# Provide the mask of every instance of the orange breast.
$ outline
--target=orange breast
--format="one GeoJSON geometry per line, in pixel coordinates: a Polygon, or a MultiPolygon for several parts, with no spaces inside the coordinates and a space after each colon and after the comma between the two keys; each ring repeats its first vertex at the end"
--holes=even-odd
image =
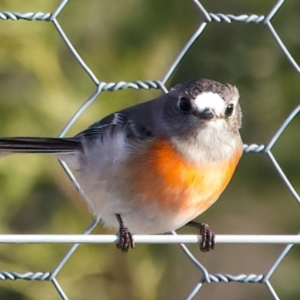
{"type": "Polygon", "coordinates": [[[151,145],[149,149],[147,162],[140,157],[135,160],[132,165],[134,172],[134,185],[136,189],[140,191],[142,206],[149,201],[156,201],[159,205],[162,211],[172,209],[178,211],[183,211],[192,210],[196,217],[214,203],[230,181],[241,155],[241,150],[236,151],[228,162],[216,163],[211,163],[207,165],[199,165],[195,166],[178,154],[170,144],[164,141],[157,141],[151,145]]]}

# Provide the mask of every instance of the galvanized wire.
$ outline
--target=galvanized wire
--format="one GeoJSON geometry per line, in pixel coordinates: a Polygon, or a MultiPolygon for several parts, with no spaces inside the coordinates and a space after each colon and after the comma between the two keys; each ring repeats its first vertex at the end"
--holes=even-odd
{"type": "MultiPolygon", "coordinates": [[[[123,81],[112,83],[101,82],[90,69],[71,43],[57,19],[62,10],[67,8],[68,0],[63,0],[52,13],[30,12],[24,13],[4,11],[0,12],[0,20],[7,21],[44,21],[51,22],[77,62],[95,85],[95,89],[91,96],[87,98],[61,131],[60,137],[64,136],[83,112],[96,98],[103,91],[113,91],[131,88],[136,89],[160,89],[164,92],[168,92],[164,85],[177,68],[183,58],[210,23],[226,23],[230,24],[235,22],[254,23],[261,26],[266,25],[280,48],[295,70],[300,74],[300,68],[285,46],[271,23],[272,19],[284,3],[284,0],[279,0],[267,15],[251,15],[245,14],[236,16],[232,14],[212,13],[207,11],[200,1],[192,0],[199,10],[199,17],[204,16],[198,27],[183,47],[166,73],[160,80],[138,81],[127,83],[123,81]]],[[[202,272],[202,276],[186,299],[192,299],[201,292],[202,284],[222,282],[228,283],[233,282],[259,284],[264,284],[274,300],[279,298],[269,280],[281,262],[294,245],[300,243],[300,235],[290,236],[216,236],[216,243],[281,243],[288,244],[266,274],[242,274],[238,275],[222,274],[210,274],[202,264],[194,257],[183,243],[197,243],[202,239],[198,236],[183,236],[177,235],[173,231],[173,235],[153,236],[135,236],[135,243],[176,243],[180,244],[185,255],[202,272]]],[[[115,243],[119,240],[117,235],[88,235],[100,220],[100,215],[91,224],[82,235],[40,235],[36,236],[28,235],[0,235],[0,243],[74,243],[52,272],[29,272],[22,274],[15,272],[0,272],[0,280],[24,280],[51,281],[62,299],[68,299],[56,276],[76,250],[81,243],[115,243]]],[[[278,139],[300,111],[300,104],[285,120],[267,145],[244,144],[244,153],[259,153],[267,155],[292,195],[300,204],[300,197],[277,162],[271,151],[278,139]]],[[[84,197],[84,193],[67,165],[61,162],[70,179],[84,197]]]]}

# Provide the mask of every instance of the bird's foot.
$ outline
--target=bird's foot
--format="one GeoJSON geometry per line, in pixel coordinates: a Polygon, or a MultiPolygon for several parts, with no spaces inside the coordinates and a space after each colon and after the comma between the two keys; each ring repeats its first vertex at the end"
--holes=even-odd
{"type": "Polygon", "coordinates": [[[204,223],[199,223],[194,221],[190,221],[192,222],[187,223],[187,225],[198,228],[200,231],[201,241],[199,245],[200,250],[204,252],[207,252],[214,249],[215,245],[215,235],[208,224],[204,223]]]}
{"type": "Polygon", "coordinates": [[[128,229],[124,224],[120,215],[118,214],[116,214],[117,219],[119,223],[119,233],[118,231],[119,237],[119,241],[116,246],[117,246],[118,249],[121,249],[121,251],[127,253],[130,247],[133,248],[135,247],[133,237],[131,233],[128,229]]]}

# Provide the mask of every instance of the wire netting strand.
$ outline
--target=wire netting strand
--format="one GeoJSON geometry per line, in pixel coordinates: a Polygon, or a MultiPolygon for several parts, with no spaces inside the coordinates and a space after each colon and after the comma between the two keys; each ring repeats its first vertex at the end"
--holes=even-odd
{"type": "MultiPolygon", "coordinates": [[[[95,99],[99,96],[102,91],[109,91],[113,92],[130,88],[135,89],[161,89],[166,94],[167,90],[164,84],[168,81],[186,54],[205,29],[211,23],[229,23],[238,22],[262,24],[267,25],[271,34],[281,49],[286,58],[292,65],[296,71],[300,74],[300,68],[298,64],[292,56],[271,23],[271,19],[274,17],[285,1],[279,0],[265,17],[264,15],[246,14],[238,15],[208,12],[200,1],[193,0],[202,15],[204,19],[194,33],[182,48],[161,81],[157,80],[127,82],[121,81],[114,83],[101,82],[87,65],[66,35],[57,19],[62,10],[66,7],[69,2],[68,0],[62,0],[53,13],[33,12],[24,13],[5,11],[0,12],[0,20],[6,21],[8,20],[17,21],[21,20],[28,21],[41,21],[52,22],[58,33],[82,69],[94,83],[96,87],[94,91],[91,95],[78,109],[67,123],[63,129],[59,136],[63,138],[77,119],[95,99]]],[[[264,237],[250,236],[243,238],[236,236],[216,236],[217,243],[256,242],[266,243],[270,242],[275,243],[292,243],[286,246],[282,253],[270,268],[266,275],[244,274],[237,275],[223,274],[209,274],[205,267],[195,258],[185,245],[181,243],[180,246],[185,254],[202,273],[202,277],[186,299],[193,299],[201,290],[203,284],[225,282],[256,283],[265,284],[270,293],[275,300],[279,298],[269,280],[279,265],[286,256],[295,243],[300,243],[299,236],[280,236],[272,240],[271,236],[264,237]]],[[[78,239],[54,269],[53,273],[32,272],[22,273],[1,271],[0,274],[0,280],[26,280],[47,281],[51,280],[61,299],[69,299],[58,282],[56,276],[76,250],[80,244],[78,239]]],[[[300,203],[300,197],[277,162],[271,151],[272,148],[284,131],[295,118],[300,110],[300,105],[286,119],[268,144],[264,145],[250,144],[244,144],[244,153],[264,153],[269,157],[273,165],[296,200],[300,203]]],[[[168,236],[136,236],[137,242],[145,242],[149,243],[160,242],[166,243],[170,241],[168,236]]],[[[62,166],[77,189],[84,194],[71,171],[65,163],[61,162],[62,166]]],[[[84,234],[88,235],[99,222],[100,218],[98,216],[86,230],[84,234]]],[[[118,236],[107,236],[103,238],[103,242],[115,243],[118,239],[118,236]]],[[[186,243],[191,242],[195,243],[200,241],[198,236],[191,237],[182,237],[186,243]]],[[[47,239],[38,238],[33,240],[40,243],[47,239]]],[[[22,238],[18,237],[18,243],[22,242],[22,238]]],[[[5,239],[0,237],[0,242],[3,243],[5,239]]],[[[23,235],[23,242],[27,239],[23,235]]],[[[182,236],[176,236],[179,240],[182,236]]],[[[11,236],[11,241],[15,239],[11,236]]],[[[62,242],[62,240],[56,242],[62,242]]]]}
{"type": "Polygon", "coordinates": [[[285,247],[285,248],[278,258],[271,267],[269,271],[268,272],[265,277],[265,281],[268,281],[278,267],[279,265],[286,256],[290,251],[294,245],[295,244],[290,244],[285,247]]]}
{"type": "MultiPolygon", "coordinates": [[[[79,246],[80,244],[76,243],[78,244],[74,244],[69,250],[58,264],[53,271],[51,275],[51,279],[53,279],[58,273],[67,261],[69,259],[79,246]]],[[[83,234],[86,235],[90,234],[92,231],[98,224],[101,218],[100,216],[96,217],[95,217],[91,224],[88,227],[84,232],[83,234]]]]}
{"type": "Polygon", "coordinates": [[[18,13],[19,12],[0,11],[0,20],[9,20],[16,21],[20,20],[33,21],[51,21],[51,13],[36,12],[18,13]]]}
{"type": "Polygon", "coordinates": [[[57,31],[66,45],[68,47],[72,54],[80,65],[81,67],[94,83],[94,84],[99,85],[99,81],[97,78],[78,53],[75,48],[67,37],[65,33],[60,25],[56,19],[53,19],[52,22],[54,25],[57,31]]]}
{"type": "Polygon", "coordinates": [[[201,282],[199,282],[192,291],[186,299],[186,300],[190,300],[194,299],[194,298],[199,292],[203,286],[203,283],[201,282]]]}
{"type": "MultiPolygon", "coordinates": [[[[0,243],[5,244],[72,244],[76,243],[87,244],[105,244],[116,243],[120,240],[118,235],[100,234],[89,235],[79,234],[45,234],[41,235],[33,234],[2,234],[0,237],[0,243]]],[[[298,234],[292,235],[240,235],[234,234],[236,235],[216,235],[215,239],[217,244],[295,244],[300,244],[300,237],[298,234]]],[[[133,235],[136,244],[199,244],[201,240],[201,236],[183,234],[174,236],[165,234],[161,235],[133,235]]]]}
{"type": "Polygon", "coordinates": [[[50,277],[51,273],[49,272],[44,273],[42,272],[34,272],[36,273],[30,272],[23,273],[13,272],[1,271],[0,274],[0,280],[5,281],[5,280],[9,280],[14,281],[19,279],[33,281],[33,280],[40,281],[45,281],[50,280],[50,277]]]}
{"type": "Polygon", "coordinates": [[[70,1],[68,0],[62,0],[57,7],[53,13],[51,17],[51,20],[55,19],[61,12],[67,4],[70,1]]]}
{"type": "Polygon", "coordinates": [[[279,46],[283,52],[284,54],[295,69],[299,74],[300,72],[300,68],[299,66],[286,47],[282,41],[274,28],[270,22],[266,24],[269,28],[271,33],[279,46]]]}
{"type": "MultiPolygon", "coordinates": [[[[210,282],[210,280],[208,272],[204,266],[197,260],[183,243],[180,243],[180,246],[183,251],[186,255],[201,271],[204,277],[207,282],[210,282]]],[[[177,235],[175,231],[170,232],[174,235],[177,235]]]]}
{"type": "Polygon", "coordinates": [[[265,20],[265,23],[271,22],[269,21],[274,17],[277,12],[281,7],[285,1],[286,0],[278,0],[277,2],[271,10],[267,16],[265,20]]]}
{"type": "Polygon", "coordinates": [[[55,288],[62,300],[68,300],[68,298],[66,294],[65,293],[56,279],[57,278],[54,278],[51,280],[55,288]]]}
{"type": "Polygon", "coordinates": [[[293,196],[297,201],[300,205],[300,197],[297,192],[294,188],[292,184],[290,182],[288,178],[285,174],[275,158],[271,152],[272,151],[268,151],[267,154],[269,157],[271,161],[278,173],[293,196]]]}
{"type": "Polygon", "coordinates": [[[273,287],[269,281],[266,281],[265,284],[271,295],[272,295],[273,299],[277,300],[281,300],[280,299],[277,295],[273,287]]]}

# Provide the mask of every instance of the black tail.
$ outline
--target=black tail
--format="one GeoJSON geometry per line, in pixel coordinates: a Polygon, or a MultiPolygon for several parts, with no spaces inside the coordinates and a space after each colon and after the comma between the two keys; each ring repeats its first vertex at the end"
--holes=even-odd
{"type": "Polygon", "coordinates": [[[32,137],[15,137],[13,138],[0,138],[0,154],[19,153],[37,153],[62,154],[73,153],[81,150],[81,143],[79,140],[72,138],[42,138],[36,137],[38,138],[32,137]]]}

